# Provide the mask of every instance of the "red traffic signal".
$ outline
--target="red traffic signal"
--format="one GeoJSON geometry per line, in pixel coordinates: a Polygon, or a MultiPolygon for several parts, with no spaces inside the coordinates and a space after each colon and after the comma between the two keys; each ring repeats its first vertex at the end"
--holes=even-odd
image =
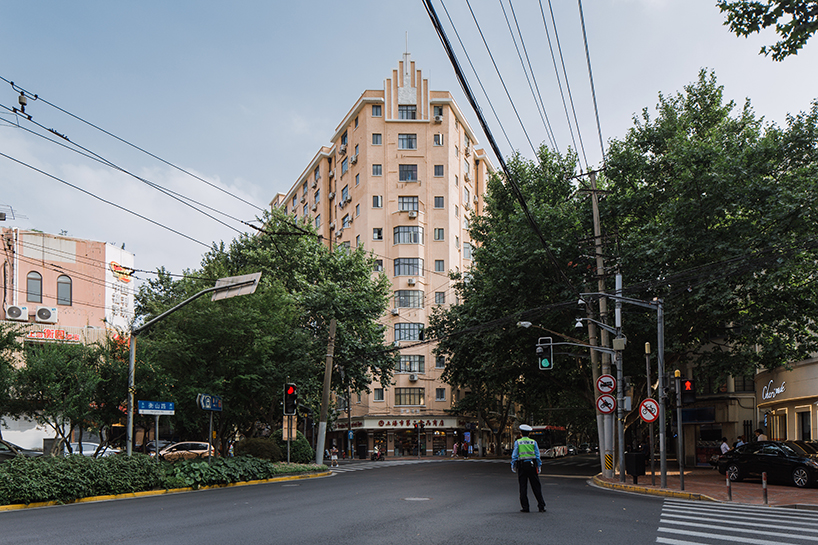
{"type": "Polygon", "coordinates": [[[285,385],[284,406],[284,415],[291,416],[296,414],[297,406],[297,401],[298,397],[297,392],[297,387],[294,383],[289,383],[285,385]]]}
{"type": "Polygon", "coordinates": [[[693,379],[685,379],[681,381],[681,400],[682,404],[688,404],[696,402],[696,392],[695,383],[693,379]]]}

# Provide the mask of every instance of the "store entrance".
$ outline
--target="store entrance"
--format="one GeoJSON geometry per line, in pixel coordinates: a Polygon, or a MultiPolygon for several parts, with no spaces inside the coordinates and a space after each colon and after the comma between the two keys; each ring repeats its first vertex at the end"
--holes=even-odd
{"type": "Polygon", "coordinates": [[[417,430],[404,430],[395,433],[395,456],[418,456],[418,444],[420,440],[420,451],[421,455],[425,455],[426,443],[425,433],[421,433],[419,439],[417,430]]]}

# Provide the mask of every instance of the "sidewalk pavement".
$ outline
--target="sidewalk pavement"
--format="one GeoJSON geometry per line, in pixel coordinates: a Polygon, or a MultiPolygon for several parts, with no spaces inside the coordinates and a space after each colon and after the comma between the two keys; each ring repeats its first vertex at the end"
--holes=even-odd
{"type": "MultiPolygon", "coordinates": [[[[621,483],[619,474],[615,474],[612,479],[604,479],[600,473],[593,478],[594,483],[598,486],[638,493],[705,501],[728,502],[728,490],[726,477],[713,468],[707,467],[686,468],[684,475],[684,491],[681,490],[678,467],[669,468],[667,475],[667,488],[660,488],[661,477],[657,466],[655,477],[655,485],[653,485],[649,466],[645,475],[638,477],[638,484],[633,484],[633,477],[626,475],[625,483],[621,483]]],[[[786,485],[767,483],[767,502],[769,506],[790,507],[818,510],[818,488],[802,488],[786,485]]],[[[764,505],[762,482],[760,478],[749,478],[739,482],[731,483],[733,503],[764,505]]]]}

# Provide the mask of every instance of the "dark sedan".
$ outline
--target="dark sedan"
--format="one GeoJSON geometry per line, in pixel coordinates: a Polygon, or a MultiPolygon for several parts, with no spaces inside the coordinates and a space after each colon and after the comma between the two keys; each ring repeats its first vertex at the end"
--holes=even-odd
{"type": "Polygon", "coordinates": [[[735,448],[720,456],[718,460],[718,469],[721,474],[726,474],[731,481],[739,481],[749,476],[759,476],[766,471],[769,480],[791,483],[798,487],[804,487],[815,485],[818,481],[818,454],[812,453],[795,442],[789,441],[763,441],[748,443],[735,448]]]}
{"type": "Polygon", "coordinates": [[[42,452],[23,448],[3,440],[0,440],[0,461],[12,459],[17,456],[36,457],[42,455],[42,452]]]}

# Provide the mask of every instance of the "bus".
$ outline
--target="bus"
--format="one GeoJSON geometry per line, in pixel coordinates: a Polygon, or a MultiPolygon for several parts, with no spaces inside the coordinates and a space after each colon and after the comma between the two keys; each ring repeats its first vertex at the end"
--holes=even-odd
{"type": "Polygon", "coordinates": [[[529,437],[537,442],[541,458],[553,458],[566,456],[568,454],[567,443],[567,432],[565,426],[545,425],[543,426],[532,426],[532,430],[529,434],[529,437]]]}

